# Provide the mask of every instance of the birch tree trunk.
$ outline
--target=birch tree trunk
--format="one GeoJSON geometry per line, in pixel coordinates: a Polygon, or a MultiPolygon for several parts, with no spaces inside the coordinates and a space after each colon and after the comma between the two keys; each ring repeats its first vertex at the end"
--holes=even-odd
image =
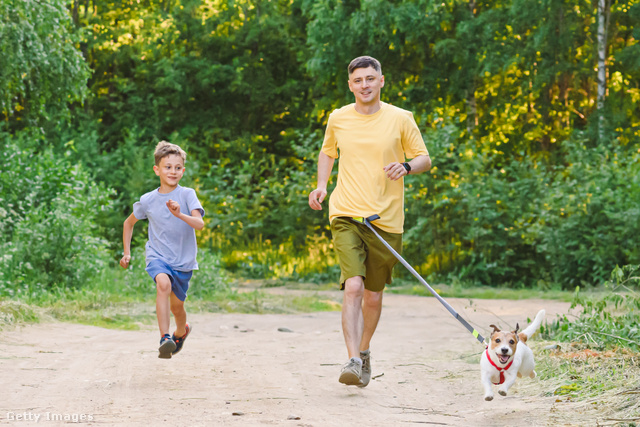
{"type": "Polygon", "coordinates": [[[598,44],[597,51],[597,59],[598,63],[597,70],[597,104],[598,126],[598,138],[601,145],[604,141],[605,136],[604,134],[606,123],[604,110],[606,94],[606,66],[607,38],[608,22],[610,6],[610,0],[598,0],[598,6],[597,11],[598,21],[597,40],[598,44]]]}

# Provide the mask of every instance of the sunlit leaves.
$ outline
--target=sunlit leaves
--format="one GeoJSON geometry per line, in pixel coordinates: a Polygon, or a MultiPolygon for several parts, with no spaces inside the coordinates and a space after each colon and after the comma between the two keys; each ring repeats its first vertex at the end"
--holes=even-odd
{"type": "Polygon", "coordinates": [[[66,117],[71,103],[83,100],[87,93],[85,84],[89,74],[89,70],[78,48],[78,37],[71,29],[71,20],[63,0],[48,0],[43,2],[34,0],[1,0],[0,5],[0,53],[2,57],[2,65],[0,69],[0,116],[12,130],[28,127],[51,127],[56,121],[66,117]]]}

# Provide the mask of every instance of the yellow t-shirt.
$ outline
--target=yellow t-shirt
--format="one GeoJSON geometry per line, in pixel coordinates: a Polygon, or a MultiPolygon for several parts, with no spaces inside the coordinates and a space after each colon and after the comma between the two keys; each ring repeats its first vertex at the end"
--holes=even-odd
{"type": "Polygon", "coordinates": [[[380,219],[375,221],[375,225],[385,231],[393,233],[402,233],[404,222],[404,178],[394,181],[388,179],[383,168],[393,162],[402,162],[420,155],[428,155],[427,149],[411,112],[399,108],[383,102],[380,110],[371,115],[364,115],[357,112],[353,103],[334,111],[330,114],[321,151],[335,160],[340,155],[337,184],[329,199],[329,217],[330,221],[337,217],[367,217],[378,213],[380,219]]]}

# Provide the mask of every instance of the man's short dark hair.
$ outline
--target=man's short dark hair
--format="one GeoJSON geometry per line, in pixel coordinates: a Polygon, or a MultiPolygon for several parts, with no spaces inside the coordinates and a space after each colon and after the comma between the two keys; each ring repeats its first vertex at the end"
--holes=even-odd
{"type": "Polygon", "coordinates": [[[363,56],[355,58],[351,61],[348,67],[348,71],[350,76],[357,68],[366,68],[370,67],[374,68],[377,72],[381,73],[381,66],[380,62],[376,59],[372,57],[368,56],[363,56]]]}

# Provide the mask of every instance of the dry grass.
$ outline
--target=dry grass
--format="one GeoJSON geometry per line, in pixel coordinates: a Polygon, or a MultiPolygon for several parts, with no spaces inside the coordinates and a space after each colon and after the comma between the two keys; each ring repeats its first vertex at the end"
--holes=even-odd
{"type": "Polygon", "coordinates": [[[562,344],[555,349],[545,350],[543,345],[536,350],[539,381],[530,383],[542,396],[555,397],[551,412],[557,425],[631,426],[640,425],[640,354],[623,349],[604,351],[596,351],[583,345],[562,344]]]}

